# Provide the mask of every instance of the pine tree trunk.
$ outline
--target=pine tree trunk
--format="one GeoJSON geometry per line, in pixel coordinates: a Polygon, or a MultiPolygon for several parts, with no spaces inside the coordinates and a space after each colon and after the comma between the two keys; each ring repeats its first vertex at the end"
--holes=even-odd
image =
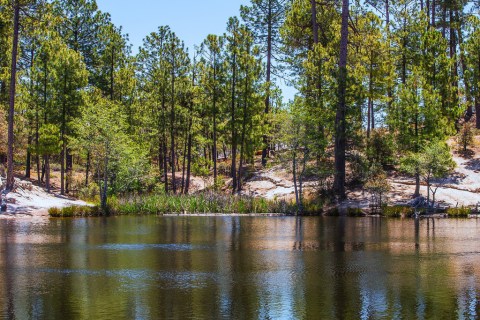
{"type": "Polygon", "coordinates": [[[217,77],[217,63],[216,59],[217,59],[216,53],[214,53],[213,62],[213,73],[214,71],[213,78],[214,83],[213,102],[213,147],[212,158],[213,162],[214,180],[214,184],[216,187],[217,177],[217,89],[216,85],[217,77]]]}
{"type": "Polygon", "coordinates": [[[47,192],[50,192],[51,189],[50,184],[50,156],[46,155],[44,159],[44,163],[45,179],[45,183],[47,192]]]}
{"type": "Polygon", "coordinates": [[[39,147],[39,115],[38,106],[36,106],[35,115],[35,123],[36,121],[35,128],[35,136],[36,160],[37,181],[39,187],[41,186],[40,171],[40,157],[38,153],[39,147]]]}
{"type": "Polygon", "coordinates": [[[68,84],[67,75],[68,71],[65,66],[64,75],[64,81],[63,96],[61,126],[61,139],[62,147],[60,155],[61,169],[61,192],[60,190],[61,195],[65,195],[65,168],[66,146],[66,115],[67,111],[66,100],[67,82],[68,84]]]}
{"type": "Polygon", "coordinates": [[[432,6],[431,23],[431,24],[434,29],[436,25],[436,1],[434,0],[432,0],[432,6]]]}
{"type": "MultiPolygon", "coordinates": [[[[270,90],[272,57],[272,34],[273,28],[272,23],[273,25],[272,16],[272,0],[268,0],[268,14],[267,21],[268,19],[267,34],[267,54],[266,77],[266,81],[267,85],[265,103],[265,115],[267,116],[270,111],[270,97],[271,93],[270,90]]],[[[263,136],[263,141],[264,147],[262,151],[262,166],[266,166],[269,149],[269,141],[268,137],[265,133],[263,136]]],[[[267,122],[264,124],[268,124],[268,120],[264,120],[267,122]]]]}
{"type": "Polygon", "coordinates": [[[184,147],[183,155],[182,172],[181,189],[181,193],[184,194],[185,180],[186,166],[186,162],[188,143],[188,139],[189,131],[188,129],[185,136],[184,147]]]}
{"type": "Polygon", "coordinates": [[[188,141],[187,160],[187,172],[186,177],[185,194],[188,194],[189,192],[190,183],[191,167],[191,160],[192,138],[191,130],[192,124],[192,120],[190,120],[189,129],[188,141]]]}
{"type": "Polygon", "coordinates": [[[450,57],[453,61],[452,72],[453,78],[452,85],[455,89],[453,96],[453,104],[455,107],[458,103],[458,96],[459,92],[458,87],[458,61],[456,53],[456,34],[455,23],[453,3],[452,2],[452,6],[449,11],[450,25],[450,57]]]}
{"type": "MultiPolygon", "coordinates": [[[[31,150],[33,139],[32,133],[31,133],[29,129],[28,137],[28,141],[26,159],[26,163],[25,178],[28,179],[31,177],[31,150]]],[[[35,53],[34,46],[32,43],[32,47],[30,53],[30,74],[32,74],[34,69],[35,53]]],[[[31,76],[30,83],[30,95],[33,95],[34,85],[33,76],[31,76]]],[[[28,125],[30,129],[33,123],[30,120],[28,125]]],[[[37,110],[36,106],[34,110],[37,110]]]]}
{"type": "Polygon", "coordinates": [[[28,139],[27,148],[26,152],[25,171],[25,179],[29,179],[31,176],[31,147],[33,138],[31,134],[29,132],[28,139]]]}
{"type": "MultiPolygon", "coordinates": [[[[103,181],[101,201],[101,207],[104,213],[108,212],[107,211],[107,202],[108,182],[108,164],[109,160],[108,159],[108,155],[107,156],[106,154],[104,161],[104,170],[103,181]]],[[[107,154],[108,154],[108,146],[107,149],[107,154]]]]}
{"type": "Polygon", "coordinates": [[[65,173],[65,146],[62,142],[62,148],[60,153],[61,171],[61,184],[60,182],[61,188],[60,192],[62,196],[63,195],[65,194],[65,173]]]}
{"type": "MultiPolygon", "coordinates": [[[[245,88],[244,95],[243,114],[242,129],[240,147],[241,145],[240,158],[238,173],[238,191],[242,191],[242,182],[243,170],[245,150],[245,138],[246,132],[247,114],[247,110],[249,94],[249,69],[247,65],[245,72],[246,76],[245,77],[245,88]]],[[[250,47],[247,48],[247,53],[250,54],[250,47]]]]}
{"type": "Polygon", "coordinates": [[[430,1],[428,0],[426,0],[426,12],[428,24],[430,25],[430,1]]]}
{"type": "Polygon", "coordinates": [[[231,169],[232,183],[232,187],[234,193],[237,187],[237,181],[236,162],[237,144],[237,140],[235,124],[235,111],[236,89],[236,73],[237,69],[236,64],[236,54],[234,51],[233,55],[232,66],[232,72],[231,95],[231,139],[232,147],[231,145],[232,153],[231,169]]]}
{"type": "Polygon", "coordinates": [[[443,23],[442,24],[442,36],[445,40],[446,36],[446,30],[447,22],[446,18],[447,12],[447,1],[443,1],[442,14],[443,23]]]}
{"type": "MultiPolygon", "coordinates": [[[[473,115],[473,106],[472,95],[470,91],[470,84],[468,80],[465,76],[465,74],[468,70],[465,60],[465,51],[463,48],[463,37],[462,28],[463,24],[460,24],[459,27],[458,38],[458,42],[460,50],[460,59],[462,70],[463,77],[463,81],[465,86],[465,93],[467,104],[467,108],[465,116],[465,121],[469,121],[473,115]]],[[[456,12],[456,20],[460,22],[458,9],[456,12]]]]}
{"type": "Polygon", "coordinates": [[[298,215],[300,207],[300,202],[298,189],[297,182],[297,165],[296,152],[294,149],[293,154],[293,160],[292,158],[293,166],[292,170],[293,176],[294,188],[297,211],[296,214],[298,215]]]}
{"type": "Polygon", "coordinates": [[[13,37],[11,61],[11,68],[10,91],[9,107],[8,122],[8,142],[7,165],[7,175],[6,190],[12,190],[14,185],[14,120],[15,106],[16,84],[17,58],[18,48],[19,26],[19,21],[20,17],[19,14],[20,6],[18,1],[14,1],[14,14],[13,37]]]}
{"type": "Polygon", "coordinates": [[[167,193],[169,192],[168,179],[168,157],[167,144],[166,137],[164,137],[164,140],[162,144],[163,152],[163,166],[164,166],[163,170],[165,185],[165,192],[167,193]]]}
{"type": "Polygon", "coordinates": [[[316,0],[310,0],[311,4],[311,15],[312,27],[314,44],[318,44],[319,40],[318,36],[318,32],[317,13],[317,5],[316,0]]]}
{"type": "Polygon", "coordinates": [[[42,168],[41,173],[41,182],[42,184],[45,178],[46,169],[46,165],[45,158],[43,158],[42,168]]]}
{"type": "Polygon", "coordinates": [[[420,195],[420,177],[419,173],[416,173],[415,176],[415,188],[414,197],[419,197],[420,195]]]}
{"type": "MultiPolygon", "coordinates": [[[[480,129],[480,91],[478,94],[477,92],[477,97],[475,98],[475,102],[476,120],[476,128],[479,129],[480,129]]],[[[480,73],[480,59],[479,62],[479,66],[478,64],[479,70],[480,73]]]]}
{"type": "Polygon", "coordinates": [[[373,103],[373,51],[371,54],[370,68],[369,71],[369,90],[368,103],[367,110],[368,108],[367,117],[368,117],[367,124],[367,138],[370,138],[370,131],[374,128],[374,124],[373,103]]]}
{"type": "Polygon", "coordinates": [[[72,179],[73,169],[73,156],[71,153],[71,152],[70,148],[66,148],[66,173],[65,190],[66,194],[69,194],[70,190],[71,183],[72,179]]]}
{"type": "Polygon", "coordinates": [[[389,0],[386,0],[385,3],[386,20],[387,32],[389,32],[390,19],[390,15],[389,0]]]}
{"type": "Polygon", "coordinates": [[[89,182],[90,163],[91,159],[90,155],[90,151],[87,151],[86,169],[85,186],[88,186],[89,182]]]}
{"type": "Polygon", "coordinates": [[[343,0],[342,7],[341,39],[340,46],[339,73],[339,90],[338,94],[339,100],[336,114],[335,129],[335,148],[334,152],[335,156],[335,172],[334,189],[337,196],[342,201],[345,197],[346,163],[346,100],[347,70],[348,38],[349,3],[349,0],[343,0]]]}
{"type": "Polygon", "coordinates": [[[171,83],[171,103],[170,120],[171,124],[170,128],[171,158],[171,162],[172,184],[172,190],[175,195],[176,193],[176,189],[175,166],[175,137],[174,133],[175,121],[175,67],[175,46],[172,42],[172,63],[171,78],[172,76],[171,83]]]}

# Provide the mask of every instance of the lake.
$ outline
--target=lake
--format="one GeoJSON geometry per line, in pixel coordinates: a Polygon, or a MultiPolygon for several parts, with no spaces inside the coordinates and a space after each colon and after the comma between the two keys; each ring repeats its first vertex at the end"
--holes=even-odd
{"type": "Polygon", "coordinates": [[[406,219],[311,217],[182,217],[130,216],[92,219],[55,219],[40,221],[18,220],[0,220],[0,319],[214,319],[455,319],[475,319],[480,317],[480,220],[416,220],[406,219]]]}

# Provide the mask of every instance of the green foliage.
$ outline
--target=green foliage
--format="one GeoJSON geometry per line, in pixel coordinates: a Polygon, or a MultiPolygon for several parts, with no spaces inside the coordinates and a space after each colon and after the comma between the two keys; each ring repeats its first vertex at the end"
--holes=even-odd
{"type": "Polygon", "coordinates": [[[358,208],[347,208],[347,216],[350,217],[361,217],[365,216],[365,214],[362,209],[358,208]]]}
{"type": "Polygon", "coordinates": [[[373,209],[377,210],[383,207],[387,201],[385,194],[390,190],[390,186],[388,182],[387,177],[385,173],[380,171],[371,175],[368,179],[364,187],[372,196],[372,205],[373,209]]]}
{"type": "Polygon", "coordinates": [[[463,207],[457,208],[447,208],[447,212],[448,217],[453,218],[468,218],[469,215],[472,214],[472,208],[461,206],[463,207]]]}
{"type": "Polygon", "coordinates": [[[404,217],[409,217],[413,216],[415,212],[413,208],[409,206],[402,206],[398,205],[396,206],[383,206],[381,211],[381,215],[387,217],[395,218],[404,217]]]}
{"type": "Polygon", "coordinates": [[[386,130],[385,128],[372,130],[370,138],[367,140],[367,144],[366,155],[369,163],[374,164],[379,164],[385,167],[396,163],[396,157],[397,147],[395,141],[394,136],[386,130]]]}
{"type": "Polygon", "coordinates": [[[464,122],[461,126],[459,132],[457,133],[456,140],[457,146],[460,151],[464,153],[466,153],[468,148],[474,146],[475,138],[475,128],[472,122],[464,122]]]}
{"type": "Polygon", "coordinates": [[[364,154],[359,152],[352,152],[349,158],[350,162],[351,174],[351,178],[352,182],[357,183],[362,183],[366,182],[369,176],[369,167],[370,163],[364,154]]]}
{"type": "Polygon", "coordinates": [[[210,172],[209,168],[212,166],[211,161],[204,158],[198,158],[192,165],[192,171],[193,175],[201,177],[207,177],[210,173],[210,172]]]}
{"type": "Polygon", "coordinates": [[[96,203],[100,201],[99,195],[100,197],[100,190],[99,186],[95,182],[91,182],[86,186],[82,187],[79,191],[78,196],[82,200],[96,203]]]}
{"type": "Polygon", "coordinates": [[[165,194],[136,196],[132,196],[125,198],[121,198],[111,197],[108,203],[109,213],[121,215],[130,214],[233,214],[248,214],[252,213],[257,214],[277,213],[284,214],[293,213],[293,207],[282,201],[272,201],[253,197],[225,195],[217,193],[205,193],[193,195],[182,195],[174,196],[165,194]]]}
{"type": "Polygon", "coordinates": [[[39,131],[39,145],[37,153],[41,155],[53,155],[59,153],[61,149],[60,132],[59,128],[55,125],[51,124],[43,124],[39,131]]]}
{"type": "Polygon", "coordinates": [[[444,177],[454,169],[455,165],[448,147],[445,142],[433,142],[428,144],[423,148],[422,152],[417,154],[411,153],[402,159],[401,164],[401,170],[412,175],[417,173],[424,177],[428,184],[431,179],[440,178],[444,177]]]}
{"type": "Polygon", "coordinates": [[[472,213],[472,209],[471,208],[462,206],[463,207],[447,208],[446,213],[449,216],[447,217],[456,218],[466,218],[472,213]]]}
{"type": "Polygon", "coordinates": [[[70,206],[62,208],[51,207],[48,211],[50,217],[61,218],[87,217],[101,216],[103,213],[98,206],[70,206]]]}

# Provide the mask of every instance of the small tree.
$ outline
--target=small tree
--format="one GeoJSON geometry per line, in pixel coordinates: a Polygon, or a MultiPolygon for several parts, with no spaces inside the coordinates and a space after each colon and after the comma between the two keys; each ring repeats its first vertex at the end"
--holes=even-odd
{"type": "Polygon", "coordinates": [[[370,175],[365,185],[365,189],[371,194],[372,198],[372,209],[375,211],[380,208],[386,203],[385,194],[390,190],[390,186],[387,179],[387,175],[381,169],[373,174],[370,175]]]}
{"type": "Polygon", "coordinates": [[[303,187],[304,179],[307,172],[308,163],[311,159],[311,151],[313,143],[310,138],[312,136],[307,132],[311,127],[308,126],[309,120],[305,110],[304,100],[297,97],[291,105],[283,127],[282,137],[281,140],[286,149],[284,161],[288,168],[292,170],[297,211],[298,215],[303,213],[303,196],[304,192],[303,187]]]}
{"type": "Polygon", "coordinates": [[[59,153],[61,149],[60,129],[56,125],[50,124],[44,124],[39,130],[39,139],[38,148],[36,151],[37,154],[43,156],[45,165],[46,180],[46,186],[47,192],[50,192],[50,157],[59,153]]]}
{"type": "Polygon", "coordinates": [[[131,138],[126,134],[127,123],[125,114],[122,113],[120,107],[110,100],[102,97],[98,91],[94,91],[89,98],[89,102],[87,107],[83,112],[81,120],[76,124],[79,135],[77,144],[87,149],[91,157],[92,164],[95,164],[97,173],[97,182],[100,187],[100,197],[102,209],[106,212],[107,206],[107,199],[109,190],[123,192],[136,191],[143,183],[148,167],[145,161],[145,155],[141,148],[133,142],[131,138]]]}
{"type": "Polygon", "coordinates": [[[459,131],[456,137],[457,147],[458,145],[459,150],[461,150],[464,155],[466,154],[468,147],[469,147],[473,146],[474,142],[474,130],[475,130],[473,122],[464,122],[459,131]]]}
{"type": "Polygon", "coordinates": [[[439,186],[435,187],[432,187],[432,182],[436,180],[441,181],[448,176],[455,167],[455,163],[452,158],[450,151],[445,142],[435,141],[427,144],[420,153],[409,153],[402,161],[401,166],[401,170],[409,174],[419,174],[427,185],[427,204],[430,205],[430,193],[432,190],[433,199],[432,206],[434,206],[436,192],[439,186]]]}

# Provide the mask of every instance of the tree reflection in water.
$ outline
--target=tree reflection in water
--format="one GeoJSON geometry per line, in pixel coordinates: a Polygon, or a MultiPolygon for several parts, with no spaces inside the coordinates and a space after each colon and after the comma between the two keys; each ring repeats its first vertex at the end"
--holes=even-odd
{"type": "Polygon", "coordinates": [[[479,295],[480,253],[478,249],[480,225],[476,220],[423,220],[367,218],[302,217],[118,217],[105,219],[51,220],[37,222],[22,220],[0,220],[0,318],[178,318],[316,319],[343,318],[365,319],[374,318],[478,318],[480,311],[479,295]]]}

